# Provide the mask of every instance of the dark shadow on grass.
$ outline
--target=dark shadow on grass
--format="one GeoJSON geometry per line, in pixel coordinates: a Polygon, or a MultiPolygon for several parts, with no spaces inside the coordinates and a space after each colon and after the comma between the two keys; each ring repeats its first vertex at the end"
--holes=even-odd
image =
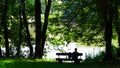
{"type": "Polygon", "coordinates": [[[61,64],[54,62],[15,62],[11,64],[9,64],[11,63],[7,64],[7,68],[111,68],[111,66],[114,66],[112,68],[119,68],[120,66],[115,64],[113,65],[105,63],[83,63],[79,64],[75,65],[77,64],[65,63],[61,64]]]}
{"type": "Polygon", "coordinates": [[[116,61],[104,62],[98,62],[96,63],[97,62],[83,63],[78,64],[68,63],[64,63],[60,64],[56,62],[50,62],[46,61],[48,62],[44,61],[38,61],[40,62],[36,61],[32,61],[20,60],[12,60],[15,62],[9,63],[4,63],[4,65],[2,65],[0,64],[1,65],[0,68],[120,68],[120,61],[116,61]]]}

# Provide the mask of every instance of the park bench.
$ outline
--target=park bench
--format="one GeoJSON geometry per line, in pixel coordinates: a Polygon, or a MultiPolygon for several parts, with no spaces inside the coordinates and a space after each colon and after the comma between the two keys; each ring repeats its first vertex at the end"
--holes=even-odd
{"type": "Polygon", "coordinates": [[[75,64],[79,64],[80,62],[81,60],[82,62],[81,55],[82,57],[83,53],[77,53],[77,55],[74,55],[74,53],[57,53],[55,54],[59,57],[55,59],[60,63],[62,63],[62,61],[74,61],[75,64]],[[72,58],[74,57],[79,57],[76,59],[72,58]],[[63,55],[64,57],[65,58],[62,57],[63,55]]]}

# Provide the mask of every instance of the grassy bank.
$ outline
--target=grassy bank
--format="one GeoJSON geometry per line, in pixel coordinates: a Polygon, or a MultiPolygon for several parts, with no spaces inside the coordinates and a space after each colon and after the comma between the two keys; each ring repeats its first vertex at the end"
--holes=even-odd
{"type": "Polygon", "coordinates": [[[72,63],[67,63],[59,64],[56,62],[43,61],[31,60],[0,60],[0,68],[120,68],[120,63],[118,62],[106,62],[92,63],[82,63],[77,65],[72,63]]]}

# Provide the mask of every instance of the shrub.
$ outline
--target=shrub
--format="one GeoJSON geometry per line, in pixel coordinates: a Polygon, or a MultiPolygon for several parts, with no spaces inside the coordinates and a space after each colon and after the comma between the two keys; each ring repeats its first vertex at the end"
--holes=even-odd
{"type": "Polygon", "coordinates": [[[97,55],[92,56],[91,54],[86,54],[86,56],[84,57],[86,57],[84,61],[82,62],[99,62],[103,60],[105,55],[105,52],[104,51],[100,51],[97,55]]]}

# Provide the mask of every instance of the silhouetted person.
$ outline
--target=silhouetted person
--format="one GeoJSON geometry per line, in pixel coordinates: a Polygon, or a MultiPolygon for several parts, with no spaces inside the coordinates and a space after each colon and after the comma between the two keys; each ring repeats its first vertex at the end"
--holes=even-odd
{"type": "Polygon", "coordinates": [[[79,63],[78,56],[77,48],[75,48],[75,51],[73,53],[73,57],[72,58],[74,59],[74,63],[77,64],[79,63]]]}
{"type": "Polygon", "coordinates": [[[72,53],[70,51],[68,57],[70,59],[72,59],[72,53]]]}

